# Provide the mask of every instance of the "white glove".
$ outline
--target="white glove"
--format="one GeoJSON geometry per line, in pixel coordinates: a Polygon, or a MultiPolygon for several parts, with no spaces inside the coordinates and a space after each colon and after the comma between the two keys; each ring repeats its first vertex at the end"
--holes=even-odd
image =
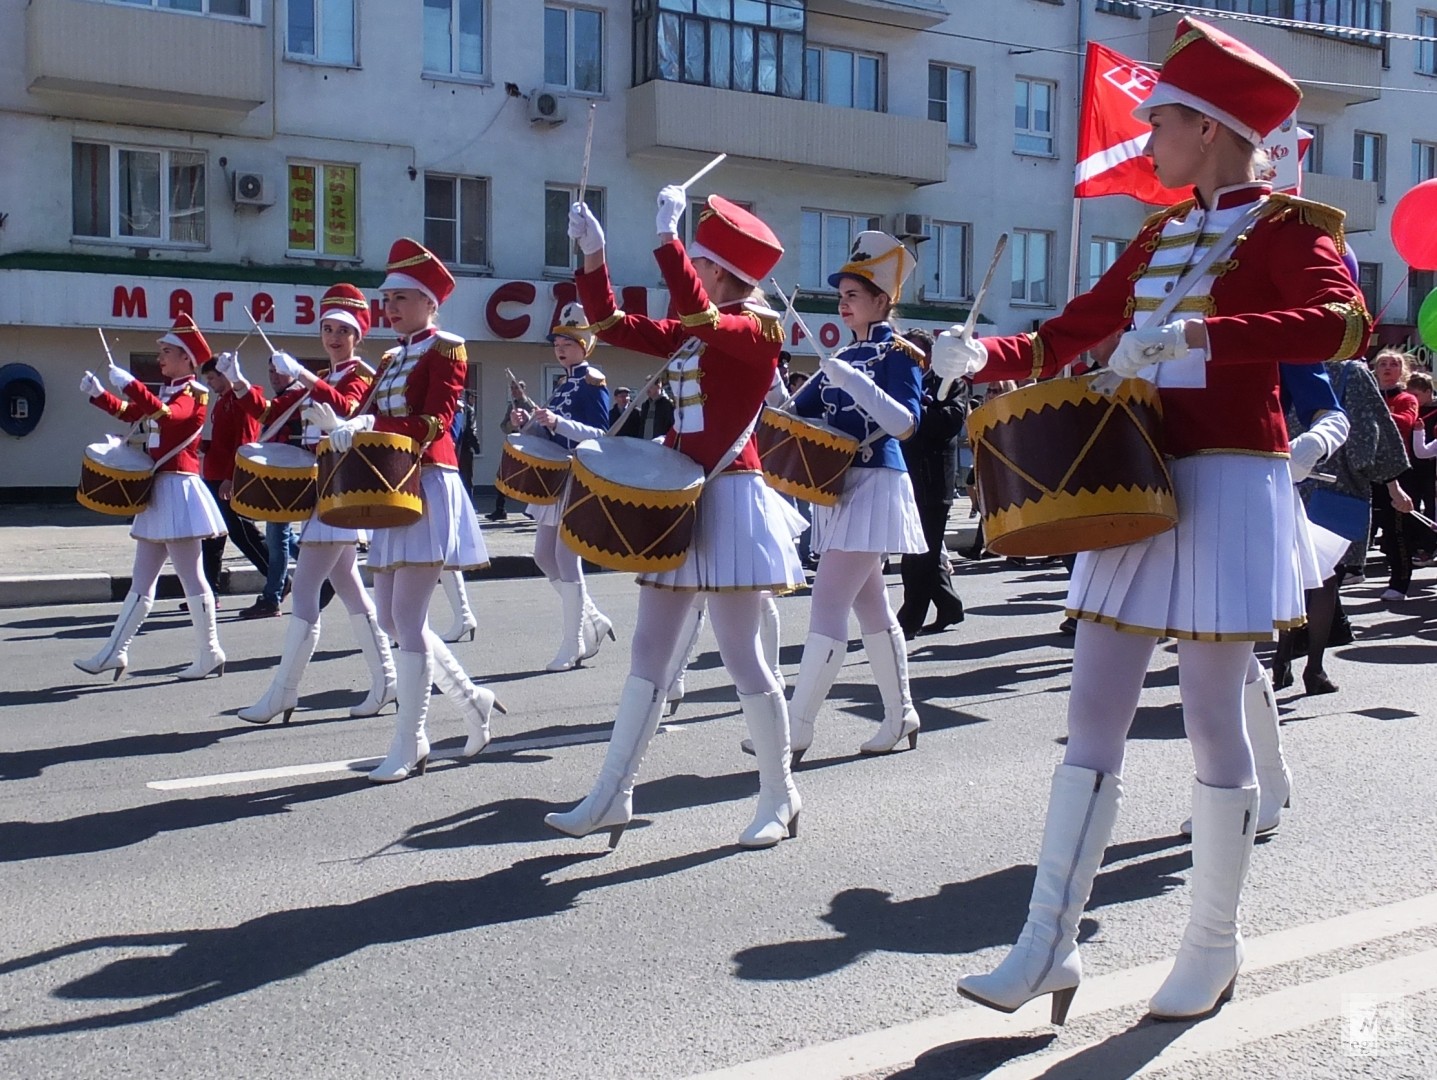
{"type": "Polygon", "coordinates": [[[375,417],[371,414],[364,414],[338,423],[329,433],[329,440],[332,447],[336,452],[342,453],[346,452],[352,447],[354,433],[371,431],[374,427],[375,417]]]}
{"type": "Polygon", "coordinates": [[[602,227],[589,207],[581,202],[576,202],[570,206],[568,221],[568,235],[577,242],[582,252],[586,255],[597,254],[605,248],[605,235],[602,227]]]}
{"type": "Polygon", "coordinates": [[[301,414],[303,420],[327,434],[333,432],[342,422],[329,404],[320,402],[312,402],[302,409],[301,414]]]}
{"type": "Polygon", "coordinates": [[[271,355],[270,363],[276,372],[292,380],[299,378],[305,369],[296,359],[286,352],[278,351],[271,355]]]}
{"type": "Polygon", "coordinates": [[[659,192],[657,201],[656,232],[662,235],[669,234],[677,234],[679,223],[686,209],[687,197],[685,190],[677,185],[668,185],[659,192]]]}
{"type": "Polygon", "coordinates": [[[950,381],[975,375],[985,367],[988,359],[988,349],[977,339],[963,334],[961,326],[955,326],[937,335],[930,361],[931,370],[941,379],[950,381]]]}
{"type": "Polygon", "coordinates": [[[854,366],[836,356],[826,356],[819,363],[820,370],[835,387],[846,391],[866,377],[854,366]]]}
{"type": "Polygon", "coordinates": [[[1290,471],[1294,482],[1299,482],[1308,478],[1322,458],[1326,456],[1326,449],[1323,439],[1317,433],[1305,432],[1294,437],[1290,443],[1290,471]]]}
{"type": "Polygon", "coordinates": [[[89,371],[86,371],[82,377],[79,385],[81,390],[87,397],[92,398],[99,396],[104,393],[104,389],[103,385],[97,377],[89,371]]]}
{"type": "Polygon", "coordinates": [[[914,429],[918,419],[908,408],[847,362],[830,357],[820,362],[826,376],[853,399],[863,414],[887,434],[896,438],[906,438],[914,429]],[[833,372],[837,372],[843,382],[833,379],[833,372]]]}
{"type": "Polygon", "coordinates": [[[112,385],[119,391],[123,392],[128,385],[135,380],[133,375],[121,368],[111,363],[107,371],[107,376],[112,385]]]}
{"type": "Polygon", "coordinates": [[[1108,362],[1108,368],[1123,378],[1133,378],[1141,371],[1153,364],[1183,358],[1189,351],[1185,336],[1187,320],[1179,320],[1164,326],[1131,331],[1123,334],[1108,362]]]}
{"type": "Polygon", "coordinates": [[[248,385],[248,381],[245,377],[240,367],[238,354],[234,352],[222,352],[216,359],[216,370],[229,381],[233,383],[248,385]]]}

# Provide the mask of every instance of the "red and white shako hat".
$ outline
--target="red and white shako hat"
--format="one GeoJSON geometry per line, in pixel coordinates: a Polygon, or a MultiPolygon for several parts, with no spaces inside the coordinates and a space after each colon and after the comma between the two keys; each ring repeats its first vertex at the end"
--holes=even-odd
{"type": "Polygon", "coordinates": [[[455,280],[443,263],[431,252],[410,238],[400,238],[394,242],[390,250],[386,277],[380,286],[381,290],[417,289],[441,306],[454,289],[455,280]]]}
{"type": "Polygon", "coordinates": [[[157,341],[162,344],[167,344],[181,348],[186,352],[198,368],[211,358],[212,352],[207,342],[190,316],[182,313],[176,319],[171,330],[157,341]]]}
{"type": "Polygon", "coordinates": [[[710,195],[699,217],[693,243],[687,248],[690,258],[707,258],[751,285],[758,285],[772,270],[784,253],[784,249],[771,229],[757,216],[718,195],[710,195]]]}
{"type": "Polygon", "coordinates": [[[1303,92],[1287,73],[1249,46],[1197,18],[1185,17],[1178,22],[1175,39],[1166,56],[1154,91],[1133,113],[1139,120],[1147,121],[1150,110],[1158,106],[1174,104],[1187,106],[1220,122],[1257,147],[1296,111],[1303,92]]]}
{"type": "Polygon", "coordinates": [[[369,302],[357,287],[348,283],[338,283],[330,288],[322,297],[320,305],[320,319],[339,322],[354,328],[361,339],[366,335],[371,324],[371,311],[369,302]]]}

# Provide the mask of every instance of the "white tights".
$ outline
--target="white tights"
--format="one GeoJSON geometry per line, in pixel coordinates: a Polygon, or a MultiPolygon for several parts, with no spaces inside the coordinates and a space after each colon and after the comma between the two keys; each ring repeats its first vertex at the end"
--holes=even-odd
{"type": "Polygon", "coordinates": [[[582,569],[578,553],[562,541],[558,525],[541,525],[537,527],[534,554],[534,559],[540,570],[550,581],[579,582],[583,580],[582,569]]]}
{"type": "Polygon", "coordinates": [[[202,542],[199,538],[161,542],[138,540],[133,566],[131,591],[153,599],[158,578],[167,556],[170,560],[181,583],[186,597],[212,593],[201,569],[202,542]]]}
{"type": "Polygon", "coordinates": [[[846,551],[830,549],[822,554],[813,585],[810,615],[810,631],[835,640],[847,640],[850,610],[857,616],[861,634],[881,633],[897,623],[889,605],[882,573],[882,557],[879,553],[846,551]]]}
{"type": "MultiPolygon", "coordinates": [[[[708,611],[720,656],[740,695],[779,692],[777,684],[762,655],[759,633],[761,594],[757,590],[707,593],[708,611]]],[[[688,613],[695,601],[694,594],[641,585],[636,626],[632,642],[630,675],[667,689],[684,657],[677,653],[689,642],[679,640],[688,613]]]]}
{"type": "MultiPolygon", "coordinates": [[[[1126,738],[1134,717],[1147,668],[1157,640],[1088,621],[1079,621],[1075,640],[1072,685],[1068,715],[1068,742],[1064,763],[1116,775],[1122,771],[1126,738]]],[[[1178,641],[1179,683],[1185,728],[1193,753],[1196,776],[1202,784],[1230,789],[1256,783],[1253,759],[1243,722],[1242,695],[1252,656],[1252,642],[1178,641]]]]}
{"type": "Polygon", "coordinates": [[[373,613],[374,607],[365,590],[358,570],[356,550],[353,543],[302,543],[293,576],[292,589],[292,610],[294,616],[308,623],[318,622],[320,615],[320,591],[326,578],[331,582],[337,596],[351,615],[373,613]]]}
{"type": "Polygon", "coordinates": [[[400,649],[407,652],[422,653],[428,651],[425,634],[429,605],[435,589],[439,568],[434,566],[403,566],[388,570],[376,571],[374,575],[374,597],[380,628],[399,644],[400,649]]]}

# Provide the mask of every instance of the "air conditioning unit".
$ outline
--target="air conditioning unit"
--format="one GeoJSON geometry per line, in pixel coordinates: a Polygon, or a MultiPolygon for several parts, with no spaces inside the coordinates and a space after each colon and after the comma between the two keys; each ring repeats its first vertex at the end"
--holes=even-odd
{"type": "Polygon", "coordinates": [[[270,182],[265,175],[255,172],[237,171],[231,176],[233,201],[238,206],[266,207],[275,204],[275,196],[270,182]]]}
{"type": "Polygon", "coordinates": [[[537,89],[530,93],[528,100],[530,123],[541,123],[553,126],[564,122],[567,118],[567,103],[564,97],[552,91],[537,89]]]}
{"type": "Polygon", "coordinates": [[[927,224],[923,214],[899,212],[893,215],[892,228],[893,235],[900,239],[927,239],[929,235],[927,224]]]}

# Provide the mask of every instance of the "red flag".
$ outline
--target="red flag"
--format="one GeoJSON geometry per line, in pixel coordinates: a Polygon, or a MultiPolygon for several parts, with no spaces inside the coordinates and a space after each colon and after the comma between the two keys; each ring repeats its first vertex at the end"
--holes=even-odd
{"type": "Polygon", "coordinates": [[[1171,205],[1191,196],[1190,189],[1170,189],[1161,185],[1150,160],[1142,152],[1151,130],[1148,125],[1132,116],[1132,110],[1148,98],[1157,80],[1157,69],[1140,63],[1102,45],[1090,41],[1087,49],[1075,178],[1075,198],[1125,194],[1154,205],[1171,205]]]}

